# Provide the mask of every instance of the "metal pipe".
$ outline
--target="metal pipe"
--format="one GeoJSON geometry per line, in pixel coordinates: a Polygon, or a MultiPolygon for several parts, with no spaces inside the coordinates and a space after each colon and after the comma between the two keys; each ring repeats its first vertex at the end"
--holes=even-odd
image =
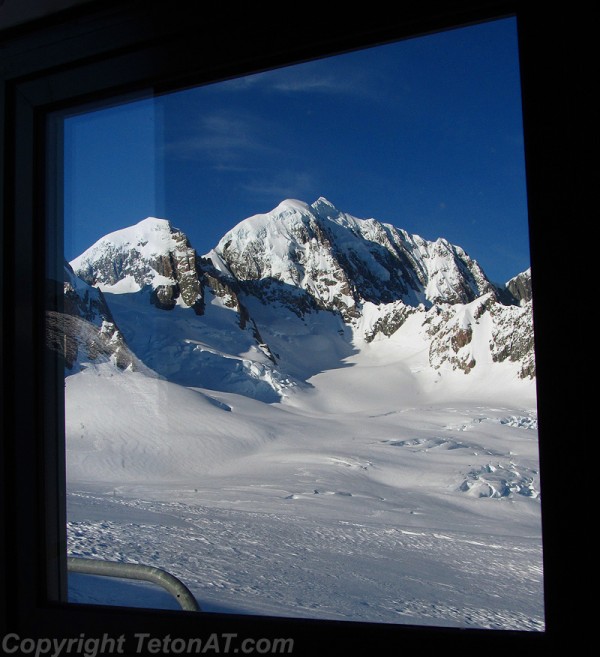
{"type": "Polygon", "coordinates": [[[166,571],[156,567],[139,564],[107,561],[75,557],[67,557],[67,571],[86,574],[147,581],[154,583],[164,588],[176,598],[183,610],[190,611],[202,611],[197,601],[187,587],[178,579],[166,571]]]}

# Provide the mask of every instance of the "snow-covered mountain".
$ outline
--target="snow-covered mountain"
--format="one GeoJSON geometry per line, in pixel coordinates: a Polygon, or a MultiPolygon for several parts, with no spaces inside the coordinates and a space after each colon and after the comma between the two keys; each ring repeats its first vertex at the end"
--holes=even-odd
{"type": "MultiPolygon", "coordinates": [[[[339,212],[321,198],[312,205],[287,200],[271,212],[241,221],[207,255],[199,256],[183,232],[165,220],[151,218],[105,237],[69,265],[60,284],[64,311],[49,315],[49,341],[66,356],[65,418],[69,555],[156,564],[188,584],[204,610],[283,616],[537,631],[544,628],[539,472],[531,301],[518,291],[527,288],[527,271],[512,288],[494,286],[474,260],[444,240],[430,242],[371,219],[361,220],[339,212]]],[[[69,601],[154,606],[146,588],[120,596],[114,584],[103,589],[69,575],[69,601]]]]}
{"type": "Polygon", "coordinates": [[[224,236],[209,257],[257,296],[297,307],[298,291],[304,291],[309,298],[304,304],[328,310],[336,310],[347,320],[360,316],[363,302],[379,304],[399,301],[412,306],[437,303],[467,303],[494,289],[477,263],[462,250],[443,239],[431,242],[373,219],[358,219],[340,211],[323,197],[311,205],[295,200],[286,200],[269,213],[256,215],[243,221],[224,236]]]}
{"type": "Polygon", "coordinates": [[[313,204],[287,199],[269,213],[249,216],[224,235],[215,248],[201,258],[183,232],[164,219],[148,218],[131,227],[107,235],[70,263],[80,282],[70,287],[89,298],[102,292],[131,350],[150,368],[175,383],[238,392],[273,402],[291,388],[305,384],[316,371],[301,356],[308,349],[320,353],[322,368],[337,367],[344,358],[374,340],[386,339],[400,331],[410,316],[427,351],[430,370],[458,369],[468,374],[481,363],[514,363],[515,377],[533,377],[535,373],[530,295],[525,294],[529,272],[523,273],[502,290],[493,284],[476,261],[442,238],[432,242],[374,219],[359,219],[336,209],[329,201],[321,197],[313,204]]]}
{"type": "Polygon", "coordinates": [[[153,291],[152,302],[159,308],[172,309],[179,300],[201,315],[203,308],[203,287],[199,279],[196,263],[196,253],[182,232],[172,228],[169,221],[150,217],[127,229],[116,231],[104,237],[70,263],[80,277],[91,285],[95,285],[118,292],[134,292],[150,285],[153,291]]]}

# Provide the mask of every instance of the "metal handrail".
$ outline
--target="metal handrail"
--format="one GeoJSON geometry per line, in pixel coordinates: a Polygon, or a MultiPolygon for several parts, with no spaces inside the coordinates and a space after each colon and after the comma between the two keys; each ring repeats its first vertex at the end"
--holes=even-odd
{"type": "Polygon", "coordinates": [[[86,574],[148,581],[161,586],[175,597],[184,611],[201,611],[199,604],[186,586],[176,577],[164,570],[156,567],[140,564],[117,562],[75,557],[67,557],[67,571],[86,574]]]}

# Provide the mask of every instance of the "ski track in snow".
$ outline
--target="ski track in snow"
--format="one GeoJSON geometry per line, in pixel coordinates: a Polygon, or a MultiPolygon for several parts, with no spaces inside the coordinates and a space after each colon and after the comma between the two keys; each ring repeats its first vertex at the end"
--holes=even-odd
{"type": "Polygon", "coordinates": [[[339,520],[326,523],[310,517],[281,514],[219,509],[182,502],[156,502],[72,492],[70,502],[100,509],[108,516],[119,520],[69,521],[69,551],[71,555],[163,566],[187,583],[205,610],[228,608],[239,613],[249,613],[391,623],[426,623],[450,626],[542,630],[540,544],[532,538],[474,536],[460,532],[403,529],[386,525],[339,520]]]}

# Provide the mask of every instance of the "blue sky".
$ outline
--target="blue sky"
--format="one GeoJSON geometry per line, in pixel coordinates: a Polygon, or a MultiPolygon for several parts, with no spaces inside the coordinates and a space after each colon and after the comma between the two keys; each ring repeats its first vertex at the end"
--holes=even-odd
{"type": "Polygon", "coordinates": [[[444,237],[465,249],[495,281],[502,282],[529,267],[529,252],[516,26],[512,18],[382,46],[74,116],[65,119],[65,256],[71,260],[103,235],[151,216],[166,218],[188,235],[193,246],[202,254],[214,246],[225,232],[247,216],[269,211],[287,197],[311,202],[324,195],[341,210],[360,218],[373,217],[429,239],[444,237]]]}

